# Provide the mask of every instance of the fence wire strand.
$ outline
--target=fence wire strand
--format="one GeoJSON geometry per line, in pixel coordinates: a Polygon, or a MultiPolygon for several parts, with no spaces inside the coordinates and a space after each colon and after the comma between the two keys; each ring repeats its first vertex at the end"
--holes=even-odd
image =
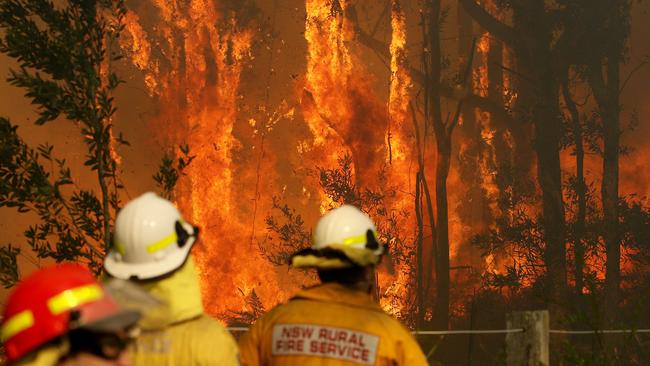
{"type": "Polygon", "coordinates": [[[650,333],[650,329],[633,329],[611,330],[557,330],[551,329],[548,333],[555,334],[568,334],[573,335],[588,334],[620,334],[641,333],[650,333]]]}
{"type": "MultiPolygon", "coordinates": [[[[522,328],[516,328],[512,329],[502,329],[480,330],[457,330],[435,331],[412,331],[411,333],[415,335],[460,335],[483,334],[498,334],[521,333],[526,330],[522,328]]],[[[594,334],[621,334],[644,333],[650,333],[650,329],[636,329],[606,330],[562,330],[550,329],[548,333],[553,334],[583,335],[594,334]]],[[[248,331],[249,327],[228,327],[227,330],[234,332],[244,332],[248,331]]]]}
{"type": "Polygon", "coordinates": [[[495,334],[518,333],[525,331],[523,328],[515,328],[513,329],[505,329],[483,330],[458,330],[436,331],[413,331],[410,333],[417,335],[438,335],[469,334],[495,334]]]}

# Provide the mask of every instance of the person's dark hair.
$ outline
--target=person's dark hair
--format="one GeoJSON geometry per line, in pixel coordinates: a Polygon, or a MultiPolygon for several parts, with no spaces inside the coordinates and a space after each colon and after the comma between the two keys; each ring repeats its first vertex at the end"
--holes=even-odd
{"type": "Polygon", "coordinates": [[[368,268],[366,267],[355,266],[347,268],[326,270],[318,269],[318,276],[322,283],[337,283],[345,285],[351,285],[366,281],[367,281],[367,274],[368,268]]]}
{"type": "Polygon", "coordinates": [[[116,360],[125,350],[133,339],[128,336],[127,331],[111,333],[102,332],[98,332],[82,328],[78,328],[68,332],[68,338],[70,345],[70,355],[82,353],[89,353],[108,360],[116,360]]]}

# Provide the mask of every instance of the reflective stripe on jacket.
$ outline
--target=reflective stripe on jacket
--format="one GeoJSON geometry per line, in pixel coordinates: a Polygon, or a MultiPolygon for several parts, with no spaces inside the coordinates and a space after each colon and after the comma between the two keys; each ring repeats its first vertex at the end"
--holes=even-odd
{"type": "Polygon", "coordinates": [[[426,359],[417,343],[408,330],[396,320],[384,312],[369,294],[344,287],[338,284],[330,283],[308,289],[299,293],[287,303],[277,307],[259,319],[253,326],[239,341],[243,366],[345,365],[418,366],[427,365],[426,359]]]}

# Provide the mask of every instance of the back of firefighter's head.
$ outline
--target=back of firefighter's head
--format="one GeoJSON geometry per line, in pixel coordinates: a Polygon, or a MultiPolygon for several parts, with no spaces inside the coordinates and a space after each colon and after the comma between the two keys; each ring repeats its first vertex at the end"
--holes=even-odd
{"type": "Polygon", "coordinates": [[[62,264],[41,269],[33,273],[15,286],[7,301],[2,317],[0,332],[7,359],[11,365],[29,366],[82,365],[130,365],[125,350],[130,338],[128,333],[141,316],[138,312],[121,308],[86,268],[73,264],[62,264]]]}
{"type": "Polygon", "coordinates": [[[104,268],[109,275],[122,279],[149,280],[170,274],[183,266],[198,235],[198,228],[184,221],[176,207],[169,201],[158,196],[152,192],[148,192],[127,203],[119,212],[116,218],[113,245],[105,260],[104,268]]]}
{"type": "Polygon", "coordinates": [[[345,284],[352,284],[368,280],[369,274],[379,262],[384,251],[384,247],[377,240],[376,226],[370,218],[356,207],[349,205],[344,205],[330,211],[321,218],[314,229],[311,247],[300,251],[292,256],[291,262],[294,267],[310,268],[316,268],[323,282],[337,282],[345,284]]]}

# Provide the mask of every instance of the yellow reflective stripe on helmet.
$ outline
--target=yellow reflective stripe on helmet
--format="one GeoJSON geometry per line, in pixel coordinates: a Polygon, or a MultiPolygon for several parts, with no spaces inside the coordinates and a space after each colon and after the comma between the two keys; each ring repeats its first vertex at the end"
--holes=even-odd
{"type": "Polygon", "coordinates": [[[147,246],[147,250],[149,253],[153,253],[163,249],[167,247],[173,243],[177,242],[178,240],[177,234],[174,232],[166,237],[154,243],[147,246]]]}
{"type": "MultiPolygon", "coordinates": [[[[366,243],[367,239],[366,233],[361,235],[355,236],[344,239],[342,242],[343,245],[350,246],[356,244],[362,243],[366,243]]],[[[373,234],[376,238],[376,234],[373,230],[373,234]]]]}
{"type": "Polygon", "coordinates": [[[7,320],[0,330],[0,340],[4,342],[15,335],[33,326],[34,322],[34,318],[33,313],[29,310],[24,310],[7,320]]]}
{"type": "Polygon", "coordinates": [[[124,246],[122,243],[116,241],[115,240],[114,245],[115,250],[123,256],[125,255],[125,251],[124,246]]]}
{"type": "Polygon", "coordinates": [[[58,315],[64,312],[84,304],[101,299],[104,295],[104,293],[100,286],[95,284],[90,284],[61,292],[61,293],[49,299],[47,304],[50,311],[53,315],[58,315]]]}

